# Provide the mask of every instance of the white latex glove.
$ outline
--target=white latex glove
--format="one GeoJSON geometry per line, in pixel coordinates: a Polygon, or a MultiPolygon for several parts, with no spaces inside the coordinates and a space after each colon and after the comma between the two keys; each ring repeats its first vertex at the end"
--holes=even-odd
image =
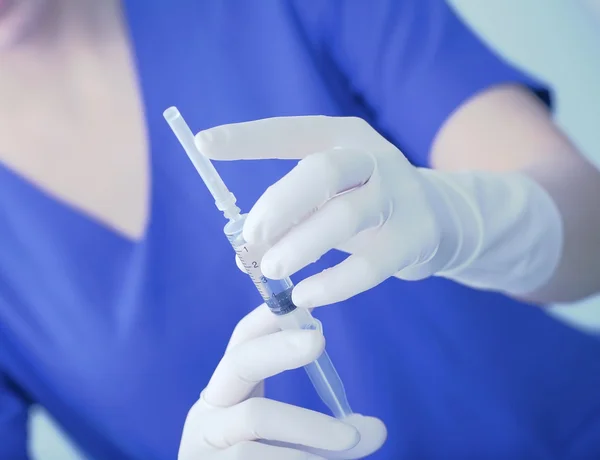
{"type": "Polygon", "coordinates": [[[412,281],[434,275],[445,276],[475,287],[502,290],[517,294],[531,291],[547,281],[555,269],[560,255],[562,232],[560,215],[546,191],[524,174],[480,172],[451,173],[413,167],[402,153],[361,119],[313,116],[275,118],[217,127],[199,133],[195,138],[199,149],[210,158],[222,160],[280,158],[301,160],[291,172],[266,190],[249,213],[244,228],[244,237],[250,243],[261,243],[270,246],[260,263],[263,275],[275,279],[286,277],[318,259],[330,249],[337,248],[352,254],[342,263],[298,283],[293,292],[293,302],[300,307],[314,307],[341,301],[375,286],[391,276],[412,281]]]}
{"type": "Polygon", "coordinates": [[[263,304],[239,322],[233,334],[225,354],[197,403],[191,409],[186,420],[178,456],[179,460],[226,460],[230,459],[267,460],[350,459],[362,458],[378,450],[385,441],[386,431],[384,424],[378,419],[354,414],[343,422],[324,414],[264,398],[262,380],[287,370],[301,367],[315,360],[324,349],[324,339],[320,332],[312,330],[278,330],[276,317],[263,304]]]}

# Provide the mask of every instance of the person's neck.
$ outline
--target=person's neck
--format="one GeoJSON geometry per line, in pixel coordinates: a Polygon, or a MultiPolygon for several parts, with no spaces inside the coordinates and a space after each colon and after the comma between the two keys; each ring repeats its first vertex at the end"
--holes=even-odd
{"type": "Polygon", "coordinates": [[[98,43],[113,34],[116,21],[113,16],[119,12],[120,6],[120,0],[18,0],[0,0],[0,2],[7,2],[4,8],[4,14],[0,14],[0,53],[9,53],[30,50],[45,51],[68,38],[98,43]]]}

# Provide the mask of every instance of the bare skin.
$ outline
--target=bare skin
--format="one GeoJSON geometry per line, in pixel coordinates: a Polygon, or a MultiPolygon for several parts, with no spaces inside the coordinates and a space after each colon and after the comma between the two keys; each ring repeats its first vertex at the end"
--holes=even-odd
{"type": "Polygon", "coordinates": [[[456,170],[522,171],[538,182],[552,197],[562,216],[565,234],[562,257],[558,267],[550,281],[540,289],[526,296],[526,300],[540,303],[569,302],[584,298],[600,291],[600,209],[597,202],[600,195],[600,173],[574,146],[553,122],[549,110],[526,89],[516,86],[503,86],[489,90],[467,102],[449,119],[438,133],[431,155],[433,167],[437,169],[456,170]]]}
{"type": "Polygon", "coordinates": [[[150,179],[147,143],[142,105],[127,35],[123,24],[119,0],[55,0],[49,2],[40,27],[17,43],[0,52],[0,161],[54,197],[130,238],[136,239],[142,235],[147,221],[150,179]]]}
{"type": "MultiPolygon", "coordinates": [[[[50,12],[36,31],[17,44],[0,52],[0,161],[52,196],[129,238],[136,239],[143,234],[147,220],[150,182],[148,151],[142,104],[129,44],[122,19],[119,0],[48,0],[50,12]]],[[[552,280],[540,290],[528,296],[528,300],[544,303],[576,300],[600,291],[600,211],[596,203],[600,194],[600,174],[575,148],[553,123],[547,109],[527,90],[514,85],[489,89],[467,101],[448,118],[438,133],[431,152],[432,166],[437,169],[464,170],[524,171],[543,186],[554,199],[564,219],[565,241],[561,263],[552,280]]]]}

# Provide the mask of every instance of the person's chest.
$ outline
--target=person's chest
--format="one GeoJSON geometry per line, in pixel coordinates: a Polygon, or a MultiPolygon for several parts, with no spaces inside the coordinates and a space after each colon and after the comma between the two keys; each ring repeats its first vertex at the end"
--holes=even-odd
{"type": "MultiPolygon", "coordinates": [[[[328,82],[290,31],[283,27],[286,39],[273,50],[269,34],[258,33],[262,24],[250,21],[253,28],[237,35],[228,33],[242,18],[218,24],[200,21],[195,28],[174,28],[159,46],[160,27],[173,19],[149,10],[144,16],[140,5],[131,1],[130,6],[141,9],[129,12],[135,59],[127,53],[127,30],[120,34],[110,53],[99,55],[91,48],[79,48],[48,56],[48,65],[38,61],[25,71],[19,66],[0,80],[0,93],[8,98],[33,88],[35,95],[21,106],[18,118],[0,112],[7,121],[0,136],[0,151],[7,152],[0,167],[1,210],[0,322],[11,331],[2,341],[11,356],[7,365],[20,383],[77,435],[79,443],[119,447],[121,453],[133,448],[140,458],[153,458],[144,445],[152,445],[152,450],[173,449],[186,412],[210,376],[236,322],[261,301],[252,286],[236,268],[232,252],[222,232],[223,223],[201,181],[160,115],[167,106],[177,104],[195,130],[223,123],[248,120],[268,116],[313,113],[344,114],[348,109],[327,91],[328,82]],[[14,134],[32,132],[29,138],[14,134]],[[135,61],[138,79],[131,70],[135,61]]],[[[245,211],[270,183],[283,175],[292,165],[272,162],[219,165],[245,211]]],[[[189,15],[181,11],[176,16],[180,22],[189,21],[189,15]]],[[[204,14],[214,14],[208,6],[204,14]]]]}
{"type": "Polygon", "coordinates": [[[142,234],[147,212],[147,199],[149,183],[148,150],[142,107],[127,31],[123,24],[118,0],[104,2],[53,0],[47,2],[45,16],[40,21],[39,28],[11,47],[0,51],[0,163],[30,181],[46,193],[127,237],[136,238],[142,234]]]}
{"type": "MultiPolygon", "coordinates": [[[[149,149],[144,150],[151,179],[146,195],[148,210],[143,235],[135,241],[44,194],[0,168],[1,205],[0,310],[2,324],[10,331],[0,348],[10,353],[9,370],[35,400],[47,406],[83,447],[100,458],[174,458],[185,414],[209,378],[237,321],[260,301],[252,285],[237,269],[223,232],[220,214],[161,116],[164,109],[176,104],[195,131],[219,124],[272,116],[310,114],[361,115],[361,109],[332,68],[317,65],[320,55],[310,53],[292,26],[278,32],[265,21],[246,20],[251,16],[221,14],[212,2],[180,2],[177,14],[170,15],[161,2],[131,2],[127,4],[149,149]]],[[[570,357],[583,356],[585,346],[556,326],[505,299],[471,292],[433,280],[417,285],[390,280],[378,288],[319,313],[328,336],[328,349],[346,382],[350,400],[357,410],[384,418],[392,436],[378,458],[480,455],[501,446],[516,454],[532,451],[529,444],[544,443],[547,437],[535,434],[541,420],[550,419],[544,399],[559,394],[559,388],[537,394],[556,377],[540,369],[539,362],[551,350],[561,349],[561,367],[569,370],[570,357]],[[504,374],[496,364],[499,355],[512,362],[504,374]],[[548,332],[531,334],[545,324],[548,332]],[[476,310],[472,304],[485,304],[485,310],[476,310]]],[[[293,165],[269,161],[218,164],[220,171],[246,211],[265,188],[293,165]]],[[[294,372],[268,385],[269,396],[322,410],[306,377],[294,372]]],[[[299,277],[340,261],[341,256],[328,256],[299,277]]],[[[129,179],[140,163],[118,168],[129,179]]],[[[111,134],[112,148],[121,145],[111,134]]],[[[117,200],[129,194],[124,186],[117,200]]]]}
{"type": "Polygon", "coordinates": [[[131,240],[141,238],[150,219],[151,186],[156,172],[156,154],[156,136],[165,136],[156,117],[170,104],[178,104],[195,130],[226,123],[280,115],[305,114],[360,115],[362,108],[347,89],[342,77],[327,59],[322,45],[307,37],[282,6],[253,11],[236,2],[210,3],[179,2],[168,11],[156,1],[141,5],[113,0],[100,4],[90,1],[55,0],[59,10],[53,23],[46,27],[47,43],[26,44],[0,54],[3,71],[0,76],[0,162],[53,197],[131,240]]]}

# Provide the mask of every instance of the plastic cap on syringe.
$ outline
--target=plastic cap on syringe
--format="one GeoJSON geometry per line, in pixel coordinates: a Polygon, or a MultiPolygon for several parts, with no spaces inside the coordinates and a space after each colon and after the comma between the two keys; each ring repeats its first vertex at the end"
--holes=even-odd
{"type": "Polygon", "coordinates": [[[208,158],[199,151],[195,144],[194,135],[176,107],[170,107],[164,111],[163,116],[169,125],[209,190],[215,201],[217,208],[224,213],[225,217],[229,219],[236,219],[240,213],[240,209],[235,205],[236,201],[235,197],[227,188],[214,166],[208,158]]]}

